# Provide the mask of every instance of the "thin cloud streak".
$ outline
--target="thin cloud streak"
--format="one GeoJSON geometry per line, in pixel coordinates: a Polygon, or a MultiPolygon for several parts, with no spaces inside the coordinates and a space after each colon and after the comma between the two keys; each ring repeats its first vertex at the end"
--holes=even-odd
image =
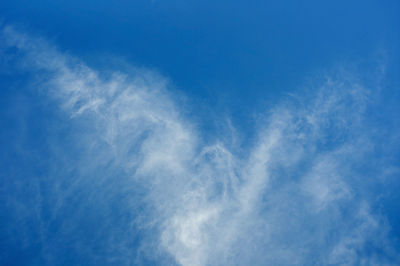
{"type": "MultiPolygon", "coordinates": [[[[86,125],[73,133],[82,138],[79,145],[71,146],[85,151],[77,165],[73,165],[81,175],[73,178],[68,192],[59,191],[58,209],[69,205],[68,199],[74,196],[82,185],[90,187],[90,181],[98,187],[97,204],[108,205],[107,199],[123,196],[129,209],[135,213],[125,235],[127,239],[137,231],[143,232],[135,252],[128,240],[115,238],[113,225],[105,226],[107,243],[111,250],[105,264],[119,263],[126,266],[141,261],[140,257],[158,261],[162,265],[172,263],[171,258],[179,265],[199,266],[204,265],[395,265],[400,262],[400,257],[396,254],[388,234],[390,227],[382,216],[372,210],[373,192],[366,191],[361,184],[378,180],[365,179],[365,172],[355,169],[373,154],[374,141],[364,123],[372,89],[364,86],[349,74],[327,79],[309,98],[303,96],[297,104],[292,101],[276,106],[258,128],[257,138],[246,154],[235,154],[232,148],[222,142],[206,143],[190,118],[183,116],[164,79],[151,72],[139,71],[131,75],[117,72],[106,78],[74,57],[62,53],[44,41],[21,33],[10,27],[4,27],[2,37],[6,46],[17,48],[22,65],[31,72],[38,73],[41,89],[58,102],[71,121],[83,121],[86,125]],[[143,187],[144,193],[116,186],[121,175],[127,187],[143,187]],[[371,246],[380,250],[380,254],[370,253],[371,246]],[[91,177],[96,168],[106,170],[91,177]]],[[[68,179],[68,171],[63,170],[51,181],[57,184],[68,179]]],[[[88,245],[85,252],[92,257],[100,256],[88,245]]],[[[71,217],[71,235],[80,228],[71,217]]],[[[381,175],[388,165],[373,169],[381,175]]],[[[83,199],[78,204],[90,204],[83,199]]],[[[113,218],[105,217],[104,224],[113,218]]]]}

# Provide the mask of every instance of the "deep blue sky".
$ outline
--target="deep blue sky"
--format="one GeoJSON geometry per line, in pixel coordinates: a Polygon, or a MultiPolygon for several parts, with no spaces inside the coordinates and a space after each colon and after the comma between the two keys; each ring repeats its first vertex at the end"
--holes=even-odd
{"type": "Polygon", "coordinates": [[[294,265],[400,265],[400,257],[400,57],[400,4],[399,0],[319,1],[219,1],[171,0],[103,1],[5,0],[0,2],[0,264],[11,265],[294,265]],[[166,86],[158,84],[160,76],[169,81],[166,86]]]}
{"type": "MultiPolygon", "coordinates": [[[[399,23],[400,4],[397,0],[379,1],[249,1],[196,1],[192,0],[154,1],[49,1],[23,1],[1,1],[0,14],[5,22],[21,25],[38,34],[47,36],[63,49],[84,58],[88,63],[99,64],[104,55],[118,56],[137,66],[155,69],[170,79],[181,90],[217,110],[248,118],[245,114],[256,109],[283,92],[292,91],[303,85],[306,76],[344,62],[355,62],[359,64],[373,64],[384,59],[392,71],[399,69],[400,56],[397,48],[400,44],[399,23]]],[[[394,72],[388,78],[397,79],[394,72]]]]}

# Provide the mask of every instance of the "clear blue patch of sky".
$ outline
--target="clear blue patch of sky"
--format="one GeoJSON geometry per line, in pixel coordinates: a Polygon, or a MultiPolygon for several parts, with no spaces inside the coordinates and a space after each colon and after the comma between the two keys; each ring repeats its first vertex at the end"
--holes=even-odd
{"type": "Polygon", "coordinates": [[[218,115],[222,113],[232,116],[236,124],[246,126],[253,113],[279,98],[281,94],[292,91],[301,86],[307,76],[327,67],[349,61],[376,64],[384,54],[392,84],[400,84],[396,72],[399,68],[399,45],[400,3],[394,0],[384,1],[371,0],[361,1],[198,1],[191,0],[153,1],[49,1],[1,1],[0,14],[5,23],[19,24],[40,35],[47,36],[63,49],[86,59],[89,63],[100,65],[98,58],[104,55],[120,56],[134,65],[155,69],[170,79],[176,88],[183,91],[198,105],[218,115]]]}

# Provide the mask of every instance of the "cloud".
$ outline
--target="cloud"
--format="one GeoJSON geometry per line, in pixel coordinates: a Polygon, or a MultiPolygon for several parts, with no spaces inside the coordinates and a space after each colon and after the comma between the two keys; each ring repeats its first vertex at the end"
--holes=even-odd
{"type": "MultiPolygon", "coordinates": [[[[67,255],[51,247],[71,245],[70,255],[91,264],[120,265],[143,264],[152,261],[160,265],[359,265],[394,265],[400,262],[390,235],[390,226],[383,215],[373,209],[377,194],[365,184],[376,184],[389,165],[374,165],[373,170],[378,176],[370,177],[367,171],[370,158],[383,156],[384,151],[376,155],[374,148],[376,137],[368,128],[368,110],[374,91],[348,73],[342,73],[334,78],[328,77],[312,92],[304,90],[304,96],[287,100],[273,108],[258,125],[257,137],[240,154],[222,140],[207,144],[192,117],[185,117],[178,101],[168,89],[168,81],[154,73],[142,70],[126,73],[115,71],[111,74],[97,71],[70,55],[61,52],[45,41],[19,32],[11,27],[3,27],[3,53],[12,48],[17,49],[18,62],[24,70],[35,74],[36,87],[60,106],[60,111],[66,115],[64,122],[73,125],[70,134],[75,142],[63,143],[56,139],[49,144],[52,148],[52,178],[37,177],[38,183],[47,186],[50,191],[34,190],[37,197],[52,197],[53,201],[47,203],[49,217],[26,215],[25,220],[41,220],[42,250],[45,264],[52,264],[67,255]],[[96,241],[85,239],[84,228],[90,228],[88,235],[96,241]]],[[[18,198],[18,203],[9,205],[14,213],[16,204],[24,206],[28,201],[18,198]]],[[[46,207],[40,199],[35,205],[38,210],[46,207]]]]}

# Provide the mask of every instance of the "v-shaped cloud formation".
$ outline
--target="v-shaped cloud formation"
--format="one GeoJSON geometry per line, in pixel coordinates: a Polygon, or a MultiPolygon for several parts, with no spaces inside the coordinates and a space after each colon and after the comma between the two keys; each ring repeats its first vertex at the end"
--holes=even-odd
{"type": "MultiPolygon", "coordinates": [[[[48,188],[35,190],[35,194],[45,199],[33,204],[35,209],[48,208],[48,215],[28,214],[18,220],[16,228],[27,226],[22,220],[40,221],[31,230],[40,231],[42,262],[49,265],[66,264],[74,256],[85,265],[132,265],[152,263],[159,265],[175,264],[192,266],[201,265],[397,265],[400,261],[385,215],[373,209],[380,192],[370,188],[385,181],[389,169],[398,170],[388,162],[379,160],[391,149],[377,151],[376,142],[382,136],[370,129],[369,108],[373,108],[376,89],[367,87],[347,72],[325,79],[314,92],[288,100],[275,107],[258,127],[257,138],[239,152],[223,142],[206,143],[192,119],[184,116],[163,78],[143,70],[130,74],[116,72],[106,75],[87,66],[76,58],[62,53],[44,41],[18,32],[10,27],[5,27],[2,34],[4,53],[9,49],[16,49],[18,60],[26,71],[35,73],[35,88],[58,104],[65,115],[64,122],[73,125],[70,133],[76,142],[67,144],[54,141],[50,145],[57,148],[53,152],[49,178],[37,177],[38,183],[48,188]],[[72,153],[78,158],[68,158],[72,153]]],[[[27,199],[18,199],[9,204],[12,213],[16,205],[30,204],[27,199]]],[[[34,242],[30,235],[23,241],[34,242]]]]}

